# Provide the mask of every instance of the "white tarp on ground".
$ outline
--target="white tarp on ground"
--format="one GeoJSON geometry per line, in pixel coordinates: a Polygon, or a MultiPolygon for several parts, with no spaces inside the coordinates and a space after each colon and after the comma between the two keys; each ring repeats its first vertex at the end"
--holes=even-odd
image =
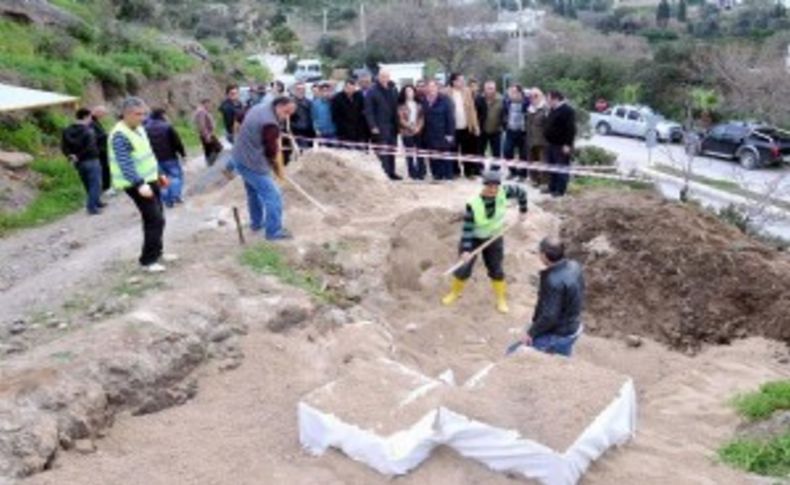
{"type": "Polygon", "coordinates": [[[0,112],[4,112],[40,108],[57,105],[76,103],[78,98],[51,92],[19,87],[0,83],[0,112]]]}
{"type": "Polygon", "coordinates": [[[559,452],[521,435],[518,431],[500,428],[471,419],[441,405],[428,412],[413,425],[404,424],[404,429],[387,436],[381,436],[375,432],[341,420],[330,411],[318,409],[304,400],[298,406],[300,441],[306,450],[315,455],[323,454],[329,447],[337,448],[353,459],[364,463],[385,475],[399,475],[406,474],[428,458],[435,447],[445,445],[454,449],[462,456],[479,461],[492,470],[517,474],[536,480],[545,485],[572,485],[577,483],[592,461],[600,457],[610,447],[622,445],[634,436],[636,425],[636,394],[632,380],[627,379],[609,404],[587,427],[567,450],[559,452]]]}

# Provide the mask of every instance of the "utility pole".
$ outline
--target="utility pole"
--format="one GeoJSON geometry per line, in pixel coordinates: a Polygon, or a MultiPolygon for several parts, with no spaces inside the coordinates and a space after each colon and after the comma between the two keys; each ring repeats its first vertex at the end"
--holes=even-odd
{"type": "Polygon", "coordinates": [[[323,34],[326,35],[328,31],[328,9],[324,7],[323,12],[323,34]]]}
{"type": "Polygon", "coordinates": [[[522,0],[518,0],[517,32],[518,36],[518,66],[519,70],[524,69],[524,60],[523,37],[522,21],[523,17],[523,7],[522,0]]]}
{"type": "Polygon", "coordinates": [[[362,38],[363,46],[367,50],[367,37],[364,3],[360,2],[360,29],[362,38]]]}

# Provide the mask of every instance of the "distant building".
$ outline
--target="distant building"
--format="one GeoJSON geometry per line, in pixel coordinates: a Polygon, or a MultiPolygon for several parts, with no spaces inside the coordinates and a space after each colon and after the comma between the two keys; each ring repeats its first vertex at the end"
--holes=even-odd
{"type": "Polygon", "coordinates": [[[450,27],[448,30],[449,35],[466,38],[488,38],[498,36],[505,36],[513,38],[518,37],[520,31],[522,35],[533,35],[542,27],[546,14],[544,10],[525,9],[521,11],[501,11],[496,21],[482,24],[475,24],[458,27],[450,27]]]}
{"type": "Polygon", "coordinates": [[[392,81],[399,87],[409,84],[414,84],[416,81],[424,78],[424,71],[425,63],[419,62],[413,63],[405,63],[379,64],[379,68],[386,70],[390,73],[392,81]]]}

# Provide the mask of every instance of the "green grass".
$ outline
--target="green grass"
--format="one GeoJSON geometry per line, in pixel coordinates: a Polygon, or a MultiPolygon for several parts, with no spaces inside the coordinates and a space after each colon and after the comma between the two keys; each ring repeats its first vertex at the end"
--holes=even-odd
{"type": "Polygon", "coordinates": [[[333,295],[322,287],[320,279],[309,273],[295,269],[288,263],[285,257],[276,247],[266,243],[260,243],[247,248],[241,253],[240,262],[245,265],[260,273],[274,276],[284,283],[301,289],[323,301],[329,301],[333,300],[333,295]]]}
{"type": "MultiPolygon", "coordinates": [[[[718,450],[720,459],[734,467],[753,473],[767,476],[782,477],[790,477],[790,431],[785,430],[784,433],[770,439],[737,439],[730,442],[718,450]]],[[[751,422],[768,419],[777,411],[790,409],[790,380],[770,382],[763,384],[758,391],[737,396],[732,400],[732,404],[740,415],[751,422]]]]}
{"type": "Polygon", "coordinates": [[[790,477],[790,432],[766,442],[762,442],[746,440],[736,440],[719,449],[719,455],[720,459],[734,467],[750,472],[766,476],[783,477],[790,477]]]}
{"type": "Polygon", "coordinates": [[[646,190],[652,188],[652,184],[645,182],[641,182],[623,181],[603,178],[582,176],[573,177],[568,189],[569,193],[573,195],[581,193],[588,190],[610,189],[629,190],[646,190]]]}
{"type": "Polygon", "coordinates": [[[39,185],[39,192],[35,200],[22,211],[11,213],[0,211],[0,235],[4,235],[10,231],[47,223],[73,212],[82,206],[84,202],[84,192],[76,170],[62,158],[56,159],[37,159],[31,165],[31,169],[43,175],[43,179],[39,185]]]}
{"type": "Polygon", "coordinates": [[[733,401],[733,405],[741,416],[751,421],[756,421],[770,417],[777,410],[790,410],[790,380],[764,383],[760,388],[759,391],[738,396],[733,401]]]}
{"type": "MultiPolygon", "coordinates": [[[[190,70],[197,63],[192,57],[176,48],[162,45],[156,41],[158,33],[145,31],[129,30],[119,33],[107,31],[97,35],[105,45],[100,46],[78,33],[72,33],[22,24],[6,19],[0,19],[0,37],[3,41],[0,45],[0,70],[10,71],[20,75],[28,86],[81,95],[89,82],[98,81],[122,91],[130,87],[130,77],[136,76],[149,79],[161,79],[190,70]]],[[[64,1],[60,3],[77,3],[64,1]]]]}

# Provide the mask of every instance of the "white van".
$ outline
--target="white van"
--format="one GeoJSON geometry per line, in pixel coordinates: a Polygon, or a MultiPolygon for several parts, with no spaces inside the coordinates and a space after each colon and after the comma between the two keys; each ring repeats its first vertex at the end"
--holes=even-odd
{"type": "Polygon", "coordinates": [[[298,60],[294,76],[299,81],[306,82],[320,80],[322,77],[321,61],[314,59],[298,60]]]}

